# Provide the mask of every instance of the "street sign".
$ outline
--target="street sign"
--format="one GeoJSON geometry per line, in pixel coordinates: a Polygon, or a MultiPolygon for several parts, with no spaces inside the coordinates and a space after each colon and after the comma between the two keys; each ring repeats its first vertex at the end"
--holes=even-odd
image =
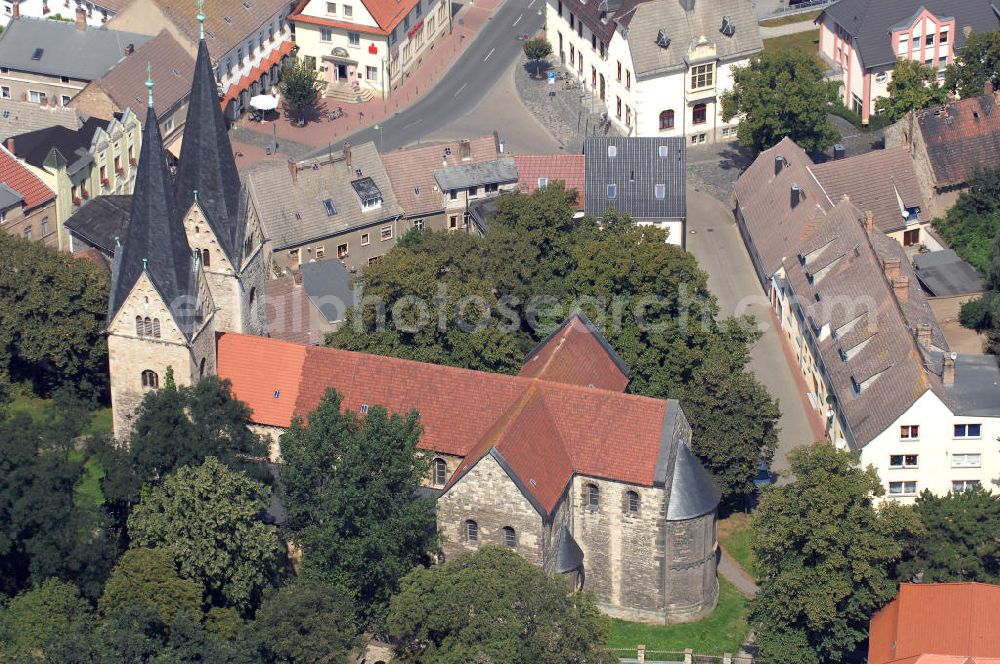
{"type": "Polygon", "coordinates": [[[556,72],[552,71],[551,71],[547,73],[547,77],[548,83],[549,85],[553,85],[555,84],[556,76],[556,72]]]}

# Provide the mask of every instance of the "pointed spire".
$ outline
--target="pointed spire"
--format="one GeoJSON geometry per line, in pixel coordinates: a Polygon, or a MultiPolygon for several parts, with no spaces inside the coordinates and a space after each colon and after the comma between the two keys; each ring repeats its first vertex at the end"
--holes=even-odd
{"type": "Polygon", "coordinates": [[[147,79],[145,83],[148,93],[148,106],[151,110],[154,105],[154,97],[153,92],[154,86],[154,82],[152,78],[152,68],[151,63],[147,62],[147,79]]]}
{"type": "Polygon", "coordinates": [[[199,22],[200,26],[199,28],[200,32],[200,41],[205,41],[205,21],[206,17],[204,13],[204,0],[198,0],[199,11],[196,17],[199,22]]]}

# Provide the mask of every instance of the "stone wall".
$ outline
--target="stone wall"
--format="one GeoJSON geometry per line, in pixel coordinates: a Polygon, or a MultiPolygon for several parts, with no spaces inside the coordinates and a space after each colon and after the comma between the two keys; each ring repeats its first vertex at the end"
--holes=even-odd
{"type": "Polygon", "coordinates": [[[259,247],[243,267],[240,279],[239,296],[241,298],[239,311],[242,311],[241,331],[245,334],[260,336],[266,336],[266,323],[267,313],[265,297],[265,283],[268,278],[268,267],[265,261],[263,248],[259,247]]]}
{"type": "Polygon", "coordinates": [[[446,561],[473,552],[483,545],[504,545],[504,527],[513,527],[516,534],[516,551],[531,563],[541,566],[543,561],[543,523],[540,515],[491,454],[484,457],[444,494],[437,500],[437,518],[439,531],[443,536],[441,547],[446,561]],[[478,526],[479,537],[476,543],[467,542],[464,523],[468,520],[474,520],[478,526]]]}
{"type": "Polygon", "coordinates": [[[718,596],[718,583],[716,575],[716,515],[715,512],[689,520],[667,522],[666,527],[666,577],[665,582],[666,604],[666,617],[669,622],[684,622],[696,620],[708,614],[714,609],[718,596]]]}

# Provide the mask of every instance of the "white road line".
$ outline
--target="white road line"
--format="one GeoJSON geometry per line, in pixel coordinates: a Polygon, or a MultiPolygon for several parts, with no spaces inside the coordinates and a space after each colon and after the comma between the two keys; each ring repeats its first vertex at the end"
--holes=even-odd
{"type": "Polygon", "coordinates": [[[512,27],[516,26],[520,21],[523,17],[523,12],[514,22],[512,25],[512,27]]]}
{"type": "Polygon", "coordinates": [[[533,5],[536,0],[531,0],[527,7],[529,8],[533,5]]]}
{"type": "Polygon", "coordinates": [[[484,62],[486,62],[491,56],[495,51],[495,48],[494,48],[488,53],[484,59],[484,62]]]}
{"type": "Polygon", "coordinates": [[[405,125],[404,124],[404,129],[407,129],[418,124],[423,121],[421,120],[423,119],[419,119],[412,122],[405,125]]]}
{"type": "Polygon", "coordinates": [[[454,97],[456,97],[464,90],[467,85],[467,83],[465,84],[463,84],[460,88],[454,95],[454,97]]]}

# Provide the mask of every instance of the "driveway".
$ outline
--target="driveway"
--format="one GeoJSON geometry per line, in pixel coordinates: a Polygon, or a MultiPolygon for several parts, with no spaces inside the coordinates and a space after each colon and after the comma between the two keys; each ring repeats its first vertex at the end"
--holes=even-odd
{"type": "Polygon", "coordinates": [[[772,470],[781,471],[788,468],[786,457],[791,448],[817,440],[817,420],[811,421],[805,405],[804,386],[800,386],[787,360],[778,331],[773,323],[768,300],[757,279],[729,207],[704,192],[689,185],[687,193],[688,231],[687,246],[709,276],[709,287],[719,300],[720,316],[753,314],[762,328],[763,336],[751,350],[750,368],[773,396],[778,399],[782,414],[780,422],[779,446],[772,464],[772,470]]]}

